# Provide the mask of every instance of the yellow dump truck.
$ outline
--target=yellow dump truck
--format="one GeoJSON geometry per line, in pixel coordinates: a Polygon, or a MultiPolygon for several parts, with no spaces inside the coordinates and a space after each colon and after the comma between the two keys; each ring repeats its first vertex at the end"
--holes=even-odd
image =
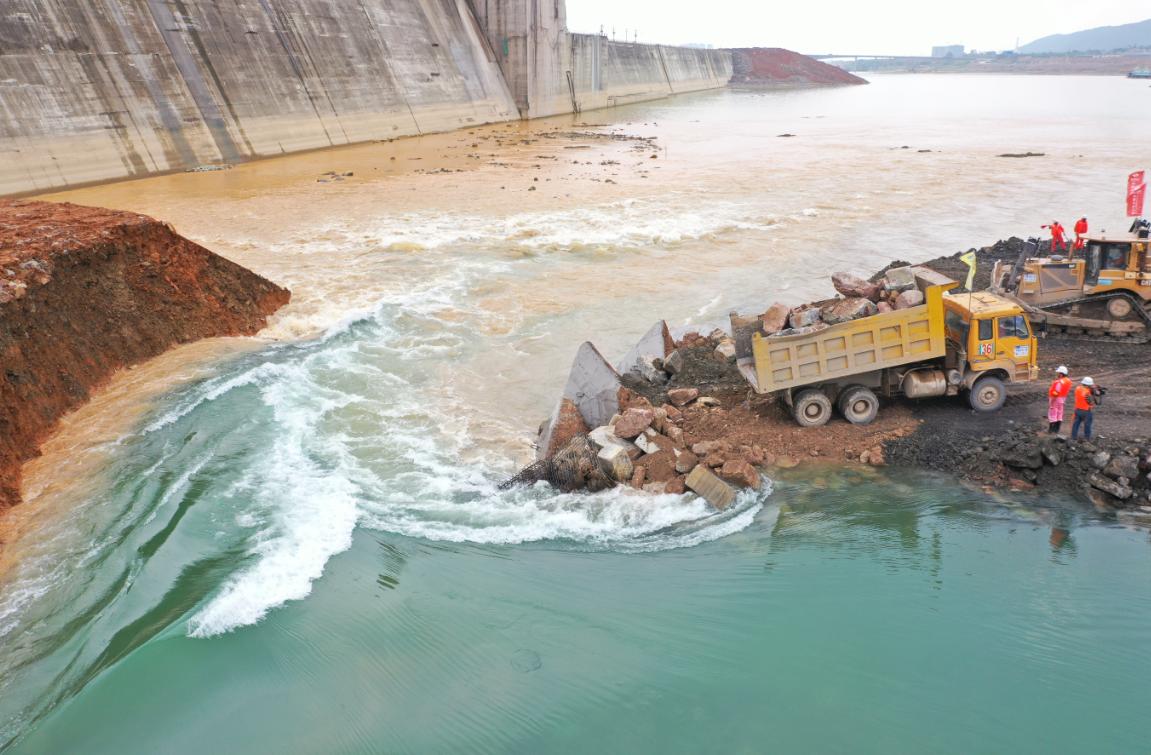
{"type": "Polygon", "coordinates": [[[848,422],[865,425],[875,419],[879,408],[878,396],[920,398],[967,393],[971,408],[985,413],[1001,408],[1006,396],[1006,383],[1031,381],[1038,377],[1036,340],[1023,309],[1012,301],[987,292],[948,293],[959,284],[925,267],[911,268],[917,286],[924,296],[924,304],[790,335],[767,336],[758,331],[749,338],[737,338],[737,366],[757,394],[777,393],[791,408],[796,421],[803,426],[819,426],[830,420],[834,405],[848,422]]]}

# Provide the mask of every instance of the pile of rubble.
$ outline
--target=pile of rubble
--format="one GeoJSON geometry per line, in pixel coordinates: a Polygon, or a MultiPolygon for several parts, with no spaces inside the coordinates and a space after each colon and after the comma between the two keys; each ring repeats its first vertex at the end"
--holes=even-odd
{"type": "Polygon", "coordinates": [[[1061,436],[1046,436],[1039,438],[1025,432],[1010,438],[1005,444],[991,444],[974,448],[971,456],[992,455],[1015,475],[1032,484],[1078,490],[1097,505],[1112,508],[1144,508],[1151,514],[1151,443],[1146,439],[1119,441],[1069,442],[1061,436]]]}
{"type": "Polygon", "coordinates": [[[760,331],[767,336],[786,336],[811,333],[833,325],[881,313],[910,308],[923,304],[925,295],[917,288],[914,274],[910,266],[890,269],[880,280],[873,282],[848,273],[834,273],[831,280],[839,296],[833,299],[793,307],[780,303],[774,304],[757,318],[760,331]]]}
{"type": "Polygon", "coordinates": [[[761,480],[757,468],[767,461],[767,452],[757,446],[736,449],[718,441],[687,444],[682,427],[684,406],[711,407],[720,404],[716,399],[700,395],[696,388],[673,388],[666,393],[670,402],[656,407],[646,398],[621,387],[618,393],[620,410],[604,424],[589,430],[573,401],[565,400],[560,415],[558,433],[552,432],[553,441],[569,436],[555,452],[527,468],[504,485],[526,484],[544,480],[563,491],[586,490],[594,492],[623,484],[653,494],[681,494],[690,489],[721,511],[732,504],[739,488],[758,489],[761,480]]]}

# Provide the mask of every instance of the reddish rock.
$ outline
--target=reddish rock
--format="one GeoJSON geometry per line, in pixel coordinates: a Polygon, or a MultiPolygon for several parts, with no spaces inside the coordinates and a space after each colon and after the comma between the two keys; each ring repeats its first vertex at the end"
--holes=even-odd
{"type": "Polygon", "coordinates": [[[916,289],[900,292],[895,298],[894,303],[894,309],[899,310],[905,309],[921,305],[924,301],[924,296],[922,292],[916,289]]]}
{"type": "Polygon", "coordinates": [[[703,457],[707,456],[721,445],[719,441],[704,441],[693,444],[691,447],[691,451],[698,456],[703,457]]]}
{"type": "Polygon", "coordinates": [[[633,474],[630,483],[630,487],[641,490],[646,480],[646,468],[640,464],[633,467],[633,474]]]}
{"type": "Polygon", "coordinates": [[[787,327],[787,321],[790,313],[790,309],[787,305],[777,302],[770,307],[767,311],[760,316],[761,328],[764,334],[771,335],[779,332],[787,327]]]}
{"type": "Polygon", "coordinates": [[[650,482],[665,483],[676,477],[675,457],[672,451],[659,451],[659,452],[641,457],[640,462],[646,470],[647,480],[650,482]]]}
{"type": "Polygon", "coordinates": [[[668,391],[668,399],[675,407],[681,407],[694,400],[699,397],[699,390],[695,388],[676,388],[668,391]]]}
{"type": "Polygon", "coordinates": [[[587,434],[590,430],[584,421],[575,403],[569,399],[564,398],[561,402],[555,425],[551,430],[548,446],[544,454],[546,458],[550,458],[568,443],[575,435],[587,434]]]}
{"type": "Polygon", "coordinates": [[[831,275],[832,282],[837,292],[846,297],[860,297],[874,301],[878,298],[881,290],[880,286],[853,274],[842,272],[838,272],[831,275]]]}
{"type": "Polygon", "coordinates": [[[664,409],[667,414],[668,419],[674,422],[678,422],[683,416],[681,411],[677,408],[669,404],[665,404],[660,408],[664,409]]]}
{"type": "Polygon", "coordinates": [[[625,410],[615,425],[615,432],[618,437],[632,439],[638,436],[653,423],[655,415],[651,409],[633,407],[625,410]]]}
{"type": "Polygon", "coordinates": [[[700,461],[698,456],[690,451],[684,450],[680,450],[676,457],[675,470],[681,474],[685,474],[691,471],[700,461]]]}
{"type": "Polygon", "coordinates": [[[677,446],[682,446],[684,443],[684,434],[683,430],[676,426],[672,425],[668,425],[666,429],[666,436],[677,446]]]}
{"type": "Polygon", "coordinates": [[[726,461],[726,457],[718,451],[713,451],[707,455],[703,462],[707,466],[713,468],[722,467],[726,461]]]}
{"type": "Polygon", "coordinates": [[[667,482],[665,488],[665,493],[679,495],[686,492],[685,477],[679,476],[667,482]]]}
{"type": "Polygon", "coordinates": [[[891,304],[885,301],[882,301],[877,304],[877,312],[881,314],[890,312],[894,309],[891,304]]]}
{"type": "Polygon", "coordinates": [[[755,489],[759,487],[760,481],[758,471],[744,460],[728,460],[719,471],[719,476],[727,481],[742,487],[755,489]]]}
{"type": "Polygon", "coordinates": [[[752,446],[745,446],[741,447],[740,452],[743,460],[754,466],[760,466],[766,463],[766,453],[762,447],[756,445],[752,446]]]}

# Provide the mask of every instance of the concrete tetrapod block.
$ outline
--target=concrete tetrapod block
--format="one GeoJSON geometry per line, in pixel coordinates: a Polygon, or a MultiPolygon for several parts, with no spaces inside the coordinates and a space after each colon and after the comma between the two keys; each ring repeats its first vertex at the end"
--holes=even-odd
{"type": "Polygon", "coordinates": [[[714,474],[703,464],[697,464],[687,477],[685,483],[687,487],[702,497],[717,510],[723,510],[729,507],[735,499],[736,493],[732,487],[714,474]]]}
{"type": "Polygon", "coordinates": [[[593,428],[608,424],[611,419],[619,410],[618,392],[621,386],[619,374],[590,342],[585,342],[580,347],[573,362],[561,399],[549,420],[543,428],[537,443],[537,458],[544,458],[548,448],[552,445],[551,438],[554,431],[560,424],[560,416],[564,398],[574,403],[586,425],[593,428]]]}
{"type": "Polygon", "coordinates": [[[643,357],[654,357],[664,360],[674,349],[674,341],[665,320],[660,320],[652,326],[649,330],[623,358],[617,365],[619,374],[627,374],[641,369],[643,357]]]}

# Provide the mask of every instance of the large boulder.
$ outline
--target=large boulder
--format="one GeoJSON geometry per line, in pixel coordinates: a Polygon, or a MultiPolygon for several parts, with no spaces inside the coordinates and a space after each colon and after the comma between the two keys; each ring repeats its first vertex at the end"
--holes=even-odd
{"type": "Polygon", "coordinates": [[[894,310],[903,310],[923,304],[925,299],[924,294],[917,289],[912,289],[900,293],[894,298],[894,310]]]}
{"type": "Polygon", "coordinates": [[[648,482],[665,483],[677,477],[676,460],[673,450],[661,450],[654,453],[645,455],[638,461],[646,468],[648,482]]]}
{"type": "Polygon", "coordinates": [[[617,482],[624,484],[630,484],[634,471],[634,465],[625,448],[621,445],[612,444],[601,448],[597,455],[601,462],[601,466],[608,475],[617,482]]]}
{"type": "Polygon", "coordinates": [[[626,410],[614,424],[615,436],[626,439],[632,439],[638,436],[651,425],[655,417],[653,410],[633,407],[626,410]]]}
{"type": "Polygon", "coordinates": [[[900,268],[894,268],[886,272],[883,281],[883,289],[888,292],[894,292],[896,293],[913,289],[916,287],[916,283],[914,273],[910,267],[902,267],[900,268]]]}
{"type": "Polygon", "coordinates": [[[676,388],[668,391],[667,395],[670,402],[677,407],[681,407],[694,400],[699,397],[699,390],[695,388],[676,388]]]}
{"type": "Polygon", "coordinates": [[[1119,455],[1112,458],[1106,465],[1103,470],[1104,474],[1114,479],[1122,477],[1131,480],[1137,478],[1139,474],[1139,459],[1133,456],[1119,455]]]}
{"type": "Polygon", "coordinates": [[[696,466],[686,478],[685,483],[686,487],[701,496],[714,508],[721,511],[729,507],[735,501],[736,493],[733,488],[714,474],[704,465],[700,464],[696,466]]]}
{"type": "Polygon", "coordinates": [[[880,296],[880,286],[856,275],[844,272],[832,273],[832,282],[837,292],[844,296],[853,298],[860,297],[874,301],[880,296]]]}
{"type": "Polygon", "coordinates": [[[767,311],[760,316],[761,328],[764,334],[771,335],[779,332],[787,327],[789,317],[791,310],[787,305],[778,302],[770,306],[767,311]]]}
{"type": "Polygon", "coordinates": [[[833,325],[877,314],[877,307],[870,299],[859,297],[853,297],[840,300],[830,305],[824,307],[821,311],[821,318],[823,322],[833,325]]]}
{"type": "Polygon", "coordinates": [[[821,321],[821,310],[817,307],[805,305],[792,310],[791,311],[788,318],[788,325],[793,329],[805,328],[816,324],[821,321]]]}
{"type": "Polygon", "coordinates": [[[1103,476],[1097,473],[1093,473],[1088,476],[1087,481],[1092,487],[1107,493],[1121,500],[1125,500],[1132,497],[1133,493],[1132,489],[1126,485],[1103,476]]]}
{"type": "Polygon", "coordinates": [[[757,489],[760,483],[759,475],[753,466],[741,459],[732,459],[725,462],[719,471],[720,477],[735,485],[746,488],[757,489]]]}
{"type": "Polygon", "coordinates": [[[676,449],[672,451],[675,456],[675,468],[678,473],[683,474],[691,472],[700,462],[699,457],[690,451],[681,449],[676,449]]]}

